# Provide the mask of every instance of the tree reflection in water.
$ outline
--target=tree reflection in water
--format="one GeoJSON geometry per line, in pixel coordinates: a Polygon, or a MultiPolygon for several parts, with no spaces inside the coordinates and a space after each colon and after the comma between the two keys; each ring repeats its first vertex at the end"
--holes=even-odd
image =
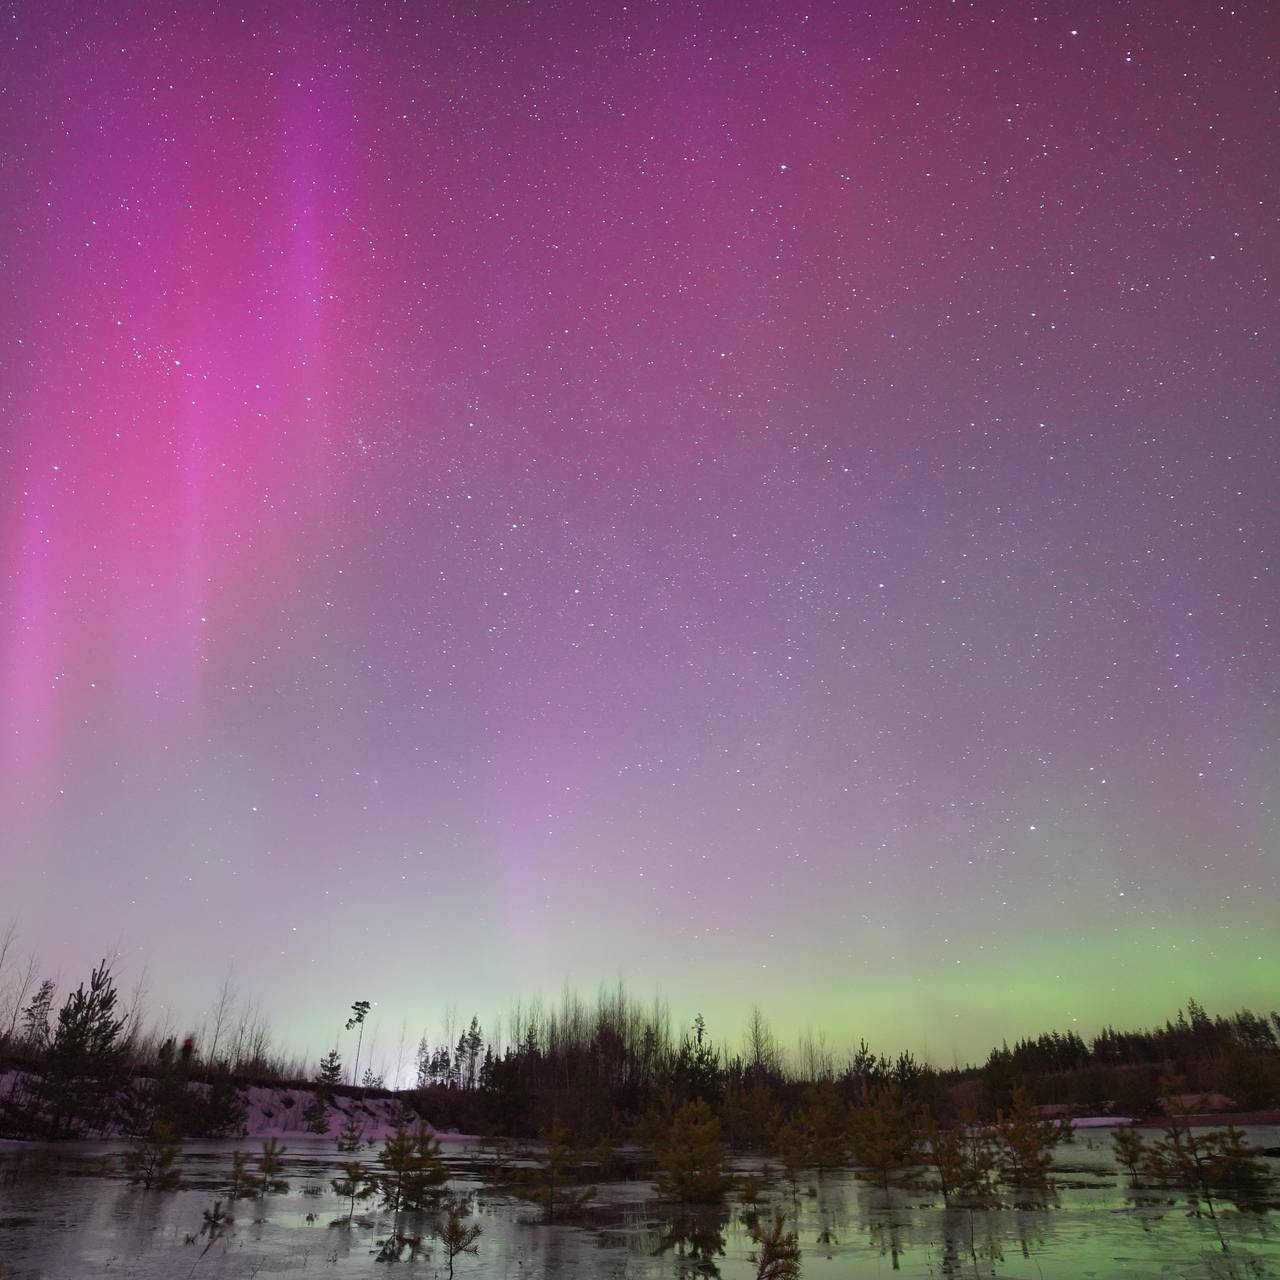
{"type": "Polygon", "coordinates": [[[985,1269],[992,1269],[1004,1259],[1004,1251],[991,1213],[979,1210],[974,1206],[951,1205],[944,1210],[942,1218],[942,1253],[941,1270],[943,1275],[952,1276],[971,1271],[978,1275],[980,1264],[985,1269]]]}
{"type": "Polygon", "coordinates": [[[725,1231],[730,1219],[729,1210],[721,1206],[680,1209],[664,1221],[656,1254],[672,1253],[686,1263],[686,1269],[694,1274],[715,1277],[721,1275],[716,1259],[725,1256],[725,1231]]]}

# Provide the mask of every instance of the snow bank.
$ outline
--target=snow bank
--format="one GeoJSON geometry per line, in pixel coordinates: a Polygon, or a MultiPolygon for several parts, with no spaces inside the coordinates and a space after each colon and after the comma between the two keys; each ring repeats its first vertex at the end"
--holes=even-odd
{"type": "MultiPolygon", "coordinates": [[[[245,1086],[239,1091],[246,1112],[243,1129],[226,1136],[258,1138],[336,1138],[351,1116],[357,1118],[364,1142],[382,1142],[393,1133],[402,1120],[410,1125],[418,1123],[416,1113],[400,1099],[383,1097],[364,1099],[338,1095],[330,1105],[326,1134],[319,1134],[309,1129],[302,1117],[315,1096],[308,1088],[273,1086],[245,1086]]],[[[8,1100],[21,1111],[26,1106],[24,1097],[33,1081],[25,1071],[9,1070],[0,1073],[0,1106],[8,1100]]],[[[107,1139],[123,1137],[118,1127],[113,1126],[106,1131],[89,1136],[107,1139]]],[[[463,1141],[467,1135],[436,1132],[441,1141],[463,1141]]],[[[209,1085],[194,1081],[188,1088],[205,1092],[209,1085]]],[[[134,1081],[135,1087],[147,1085],[144,1077],[134,1081]]]]}
{"type": "Polygon", "coordinates": [[[246,1108],[245,1135],[251,1137],[337,1137],[350,1116],[354,1115],[361,1126],[363,1139],[368,1142],[381,1142],[393,1133],[402,1118],[411,1124],[416,1123],[416,1116],[398,1100],[383,1098],[362,1100],[345,1097],[336,1098],[330,1107],[326,1134],[319,1134],[307,1128],[302,1116],[313,1100],[313,1092],[303,1089],[252,1086],[241,1092],[246,1108]]]}

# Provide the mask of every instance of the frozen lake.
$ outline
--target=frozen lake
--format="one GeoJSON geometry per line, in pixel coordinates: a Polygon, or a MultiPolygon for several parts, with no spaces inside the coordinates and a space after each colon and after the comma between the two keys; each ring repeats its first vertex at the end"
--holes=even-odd
{"type": "MultiPolygon", "coordinates": [[[[1111,1159],[1110,1130],[1083,1131],[1057,1154],[1054,1190],[1044,1205],[1008,1203],[992,1210],[949,1209],[928,1188],[884,1193],[843,1172],[806,1178],[796,1199],[779,1176],[768,1185],[757,1207],[765,1220],[776,1203],[799,1223],[805,1277],[972,1276],[1075,1280],[1081,1277],[1280,1277],[1280,1187],[1273,1186],[1265,1204],[1248,1209],[1219,1204],[1219,1225],[1230,1250],[1223,1252],[1211,1221],[1189,1215],[1187,1204],[1166,1193],[1131,1190],[1111,1159]]],[[[101,1172],[101,1157],[120,1145],[0,1146],[0,1279],[5,1280],[78,1280],[82,1277],[250,1279],[269,1276],[364,1277],[403,1273],[426,1277],[448,1274],[438,1243],[413,1262],[379,1263],[374,1253],[392,1229],[392,1215],[359,1205],[350,1230],[330,1225],[347,1217],[347,1205],[328,1185],[346,1159],[375,1163],[377,1148],[343,1157],[328,1139],[287,1142],[288,1193],[230,1205],[235,1223],[213,1243],[200,1233],[203,1213],[220,1194],[233,1148],[256,1151],[259,1145],[245,1141],[190,1143],[182,1154],[183,1191],[145,1191],[128,1186],[120,1172],[101,1172]],[[35,1157],[37,1171],[15,1178],[16,1164],[35,1157]]],[[[454,1194],[473,1193],[473,1221],[483,1227],[478,1256],[457,1259],[456,1276],[487,1280],[510,1277],[628,1277],[632,1280],[702,1274],[737,1280],[755,1275],[742,1207],[731,1194],[722,1211],[697,1210],[681,1217],[655,1200],[648,1182],[603,1183],[588,1216],[571,1224],[543,1225],[534,1206],[483,1191],[487,1156],[465,1144],[446,1145],[454,1194]]],[[[1256,1146],[1280,1146],[1280,1127],[1247,1129],[1256,1146]]],[[[401,1229],[413,1235],[426,1228],[405,1215],[401,1229]]],[[[737,1160],[736,1172],[758,1171],[760,1161],[737,1160]]]]}

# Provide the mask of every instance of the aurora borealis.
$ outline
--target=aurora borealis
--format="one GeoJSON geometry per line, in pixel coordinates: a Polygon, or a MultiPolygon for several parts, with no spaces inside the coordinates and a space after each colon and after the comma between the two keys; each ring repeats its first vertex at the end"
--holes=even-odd
{"type": "Polygon", "coordinates": [[[1280,909],[1275,548],[1280,547],[1280,448],[1276,437],[1275,10],[1264,4],[391,4],[28,3],[5,11],[0,101],[0,906],[65,983],[116,949],[126,981],[147,964],[153,1001],[194,1022],[228,964],[291,1042],[320,1045],[352,998],[374,998],[385,1029],[436,1023],[445,1004],[491,1017],[517,997],[624,978],[733,1040],[753,1000],[789,1035],[806,1026],[949,1060],[1044,1026],[1162,1019],[1190,994],[1214,1008],[1275,1005],[1280,909]]]}

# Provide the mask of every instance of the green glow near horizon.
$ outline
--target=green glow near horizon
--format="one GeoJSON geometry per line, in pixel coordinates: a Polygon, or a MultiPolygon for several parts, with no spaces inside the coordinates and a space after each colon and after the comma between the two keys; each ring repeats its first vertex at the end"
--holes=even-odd
{"type": "MultiPolygon", "coordinates": [[[[1035,945],[1029,940],[972,958],[942,973],[904,967],[868,980],[844,981],[835,973],[789,993],[773,983],[761,983],[754,994],[747,981],[733,997],[698,988],[691,978],[687,994],[658,991],[677,1031],[701,1011],[714,1041],[734,1053],[739,1047],[750,1006],[760,1005],[784,1052],[793,1053],[802,1034],[820,1038],[839,1066],[862,1038],[877,1052],[893,1055],[905,1048],[937,1066],[980,1064],[993,1046],[1052,1030],[1074,1030],[1087,1040],[1106,1025],[1128,1030],[1162,1024],[1194,997],[1213,1014],[1227,1014],[1246,1006],[1267,1015],[1275,1002],[1275,967],[1257,943],[1223,925],[1208,930],[1185,923],[1125,936],[1111,929],[1077,937],[1060,936],[1035,945]]],[[[441,1036],[439,1004],[425,1011],[408,988],[369,982],[361,992],[381,994],[370,1025],[376,1056],[393,1056],[403,1020],[412,1049],[424,1027],[433,1042],[441,1036]]],[[[504,1026],[515,999],[552,1009],[559,1004],[561,988],[517,993],[487,1009],[456,1009],[459,1024],[467,1022],[474,1011],[490,1032],[497,1017],[504,1026]]],[[[279,1026],[291,1047],[331,1045],[334,1034],[286,1017],[279,1026]]],[[[656,993],[625,982],[630,994],[644,1004],[656,993]]],[[[594,1003],[597,984],[574,987],[584,1002],[594,1003]]]]}

